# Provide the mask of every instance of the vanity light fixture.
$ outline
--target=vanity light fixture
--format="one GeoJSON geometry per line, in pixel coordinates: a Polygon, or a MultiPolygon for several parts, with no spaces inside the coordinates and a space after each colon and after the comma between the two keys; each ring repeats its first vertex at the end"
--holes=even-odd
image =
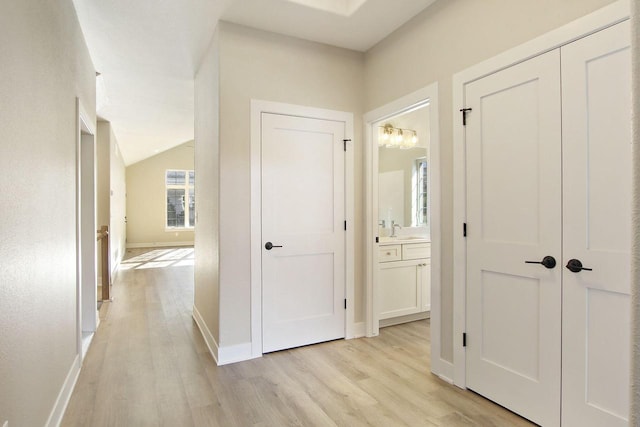
{"type": "Polygon", "coordinates": [[[387,147],[388,148],[394,148],[407,149],[415,147],[418,142],[417,132],[415,130],[396,128],[388,123],[381,126],[379,126],[378,139],[378,145],[387,147]]]}

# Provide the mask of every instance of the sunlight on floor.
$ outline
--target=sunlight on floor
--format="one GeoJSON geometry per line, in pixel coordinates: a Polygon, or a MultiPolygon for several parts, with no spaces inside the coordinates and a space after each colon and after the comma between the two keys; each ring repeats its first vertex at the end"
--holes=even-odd
{"type": "Polygon", "coordinates": [[[187,248],[169,248],[157,249],[123,260],[120,265],[120,270],[144,269],[163,268],[173,266],[177,267],[194,265],[194,248],[191,247],[187,248]]]}

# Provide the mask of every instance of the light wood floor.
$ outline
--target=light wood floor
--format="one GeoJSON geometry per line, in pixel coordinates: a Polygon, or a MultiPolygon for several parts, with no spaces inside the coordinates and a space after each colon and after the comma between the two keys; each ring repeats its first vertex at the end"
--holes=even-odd
{"type": "Polygon", "coordinates": [[[114,301],[102,304],[100,326],[88,354],[62,424],[66,426],[341,426],[528,426],[532,424],[473,393],[451,386],[429,373],[429,322],[421,321],[382,329],[379,337],[337,341],[269,354],[259,359],[220,367],[216,366],[191,316],[193,297],[193,253],[183,248],[175,252],[157,250],[151,253],[138,250],[130,252],[113,288],[114,301]]]}

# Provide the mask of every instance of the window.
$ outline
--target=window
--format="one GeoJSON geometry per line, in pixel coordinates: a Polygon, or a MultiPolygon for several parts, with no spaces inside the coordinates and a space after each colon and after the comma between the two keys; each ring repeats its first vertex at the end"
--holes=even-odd
{"type": "Polygon", "coordinates": [[[419,159],[416,159],[416,192],[416,226],[428,226],[429,211],[428,200],[429,200],[428,189],[428,171],[426,158],[419,159]]]}
{"type": "Polygon", "coordinates": [[[194,171],[176,170],[167,170],[165,178],[167,207],[166,208],[166,228],[193,228],[195,224],[195,176],[194,171]]]}

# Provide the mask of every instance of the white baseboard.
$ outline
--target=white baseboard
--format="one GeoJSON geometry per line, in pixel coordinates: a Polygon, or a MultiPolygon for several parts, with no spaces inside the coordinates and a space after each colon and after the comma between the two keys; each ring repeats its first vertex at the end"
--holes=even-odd
{"type": "Polygon", "coordinates": [[[360,338],[365,336],[366,335],[366,331],[365,322],[358,322],[353,324],[353,337],[351,338],[360,338]]]}
{"type": "Polygon", "coordinates": [[[225,346],[219,348],[219,356],[218,365],[224,365],[239,362],[256,358],[256,357],[252,355],[252,342],[247,342],[249,343],[245,343],[223,347],[225,346]]]}
{"type": "Polygon", "coordinates": [[[56,400],[49,417],[45,425],[47,427],[57,427],[60,425],[80,373],[81,364],[80,359],[80,355],[76,355],[56,400]]]}
{"type": "Polygon", "coordinates": [[[142,248],[165,247],[171,247],[190,246],[194,246],[194,241],[186,241],[184,242],[166,242],[134,243],[127,243],[126,246],[127,249],[136,248],[142,248]]]}
{"type": "Polygon", "coordinates": [[[381,319],[379,322],[379,327],[381,328],[410,322],[420,320],[426,319],[430,318],[430,311],[425,311],[427,312],[422,312],[408,315],[400,316],[395,317],[386,319],[381,319]]]}
{"type": "Polygon", "coordinates": [[[210,353],[214,359],[217,365],[219,365],[218,357],[219,353],[219,348],[217,343],[214,337],[201,316],[195,305],[193,307],[193,314],[192,316],[196,323],[203,337],[208,348],[210,353]]]}
{"type": "Polygon", "coordinates": [[[219,346],[211,332],[204,321],[195,304],[193,307],[193,317],[205,341],[210,353],[218,366],[229,364],[252,359],[255,358],[252,354],[252,345],[250,342],[224,347],[219,346]]]}
{"type": "MultiPolygon", "coordinates": [[[[432,369],[432,372],[440,378],[450,384],[454,384],[454,367],[452,363],[442,359],[441,358],[438,362],[439,373],[434,370],[436,369],[432,369]]],[[[433,363],[432,366],[433,368],[433,363]]]]}

